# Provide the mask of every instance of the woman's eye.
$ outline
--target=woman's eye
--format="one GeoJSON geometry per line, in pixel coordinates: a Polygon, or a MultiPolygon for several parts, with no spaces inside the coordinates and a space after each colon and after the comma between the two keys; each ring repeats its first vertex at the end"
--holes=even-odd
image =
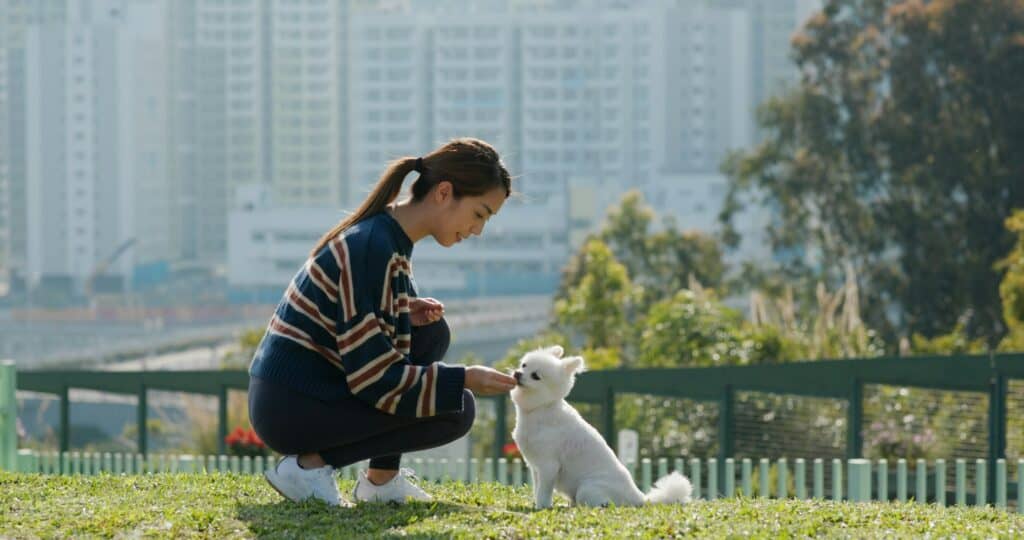
{"type": "Polygon", "coordinates": [[[540,381],[540,377],[537,372],[533,372],[531,375],[532,379],[540,381]]]}
{"type": "Polygon", "coordinates": [[[483,219],[483,215],[482,215],[479,213],[475,213],[477,219],[483,219]]]}

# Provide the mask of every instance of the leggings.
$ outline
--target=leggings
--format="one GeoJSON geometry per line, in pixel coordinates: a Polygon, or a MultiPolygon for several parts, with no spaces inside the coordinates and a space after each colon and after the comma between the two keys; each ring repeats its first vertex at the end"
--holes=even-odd
{"type": "MultiPolygon", "coordinates": [[[[469,432],[475,417],[475,401],[471,392],[463,390],[463,411],[419,418],[389,415],[355,397],[346,397],[330,401],[323,401],[259,377],[251,377],[248,394],[250,421],[255,431],[269,448],[283,455],[318,453],[330,466],[337,468],[368,459],[370,468],[392,470],[400,468],[401,453],[437,447],[457,439],[469,432]]],[[[424,365],[441,360],[447,351],[450,340],[450,332],[445,319],[430,324],[412,328],[410,360],[415,364],[424,365]]]]}

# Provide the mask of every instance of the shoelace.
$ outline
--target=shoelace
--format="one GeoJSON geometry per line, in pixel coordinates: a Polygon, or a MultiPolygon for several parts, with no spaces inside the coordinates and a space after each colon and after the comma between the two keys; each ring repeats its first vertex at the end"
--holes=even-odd
{"type": "Polygon", "coordinates": [[[410,468],[401,468],[398,474],[407,478],[411,478],[412,480],[419,481],[419,479],[414,470],[410,468]]]}
{"type": "Polygon", "coordinates": [[[322,484],[316,484],[314,489],[319,492],[325,495],[334,495],[337,486],[333,482],[334,479],[333,474],[333,467],[327,465],[316,470],[319,477],[327,480],[328,481],[326,485],[322,484]],[[323,489],[327,489],[326,493],[324,493],[323,489]]]}

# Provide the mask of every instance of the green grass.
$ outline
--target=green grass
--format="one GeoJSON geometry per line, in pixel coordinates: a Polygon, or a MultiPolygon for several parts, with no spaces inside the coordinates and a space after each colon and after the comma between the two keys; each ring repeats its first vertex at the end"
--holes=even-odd
{"type": "MultiPolygon", "coordinates": [[[[708,502],[700,501],[684,507],[668,506],[593,509],[569,508],[562,499],[554,510],[534,511],[528,488],[512,488],[496,485],[426,484],[436,501],[402,506],[364,504],[354,508],[331,508],[316,502],[296,504],[285,501],[258,476],[178,474],[77,477],[26,475],[0,472],[0,537],[28,538],[43,537],[204,537],[439,538],[586,538],[757,537],[768,538],[811,537],[1024,537],[1024,517],[996,509],[946,508],[908,504],[847,504],[818,501],[786,501],[751,499],[708,502]]],[[[341,481],[342,493],[351,492],[352,482],[341,481]]]]}

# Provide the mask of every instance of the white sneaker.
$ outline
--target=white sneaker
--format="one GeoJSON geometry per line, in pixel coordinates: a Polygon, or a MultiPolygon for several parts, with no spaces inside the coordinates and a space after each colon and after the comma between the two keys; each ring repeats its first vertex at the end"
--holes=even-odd
{"type": "Polygon", "coordinates": [[[353,496],[356,501],[377,502],[389,502],[404,503],[409,499],[417,501],[429,501],[434,498],[409,480],[416,479],[414,472],[407,468],[402,468],[394,478],[384,485],[376,485],[369,481],[366,475],[366,471],[362,471],[354,489],[353,496]]]}
{"type": "Polygon", "coordinates": [[[284,497],[295,502],[303,501],[311,497],[323,501],[332,506],[351,506],[350,502],[342,500],[333,472],[333,468],[328,465],[314,469],[302,469],[297,462],[297,456],[292,455],[283,457],[274,468],[265,470],[264,475],[269,484],[284,497]]]}

